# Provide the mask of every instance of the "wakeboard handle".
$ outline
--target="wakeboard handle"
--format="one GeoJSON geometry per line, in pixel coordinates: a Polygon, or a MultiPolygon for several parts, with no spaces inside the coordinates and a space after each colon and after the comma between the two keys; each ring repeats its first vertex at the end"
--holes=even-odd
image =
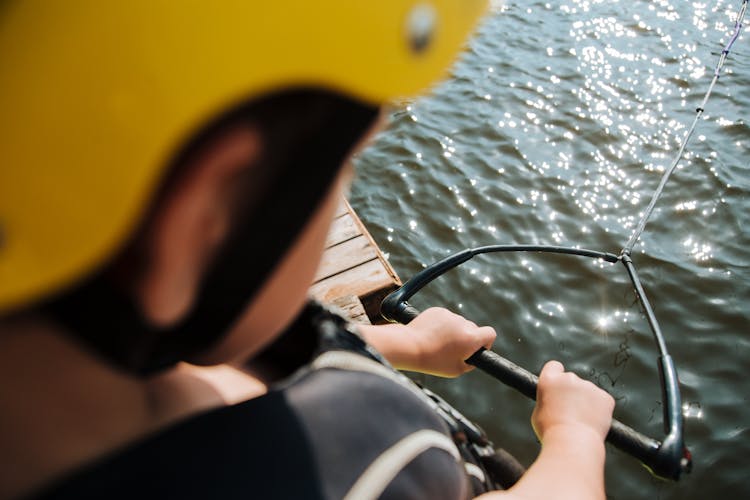
{"type": "MultiPolygon", "coordinates": [[[[622,451],[637,459],[657,477],[678,481],[681,474],[690,472],[692,465],[690,452],[683,444],[682,436],[677,434],[678,428],[672,427],[663,442],[651,438],[614,419],[605,440],[622,451]]],[[[481,348],[465,361],[533,400],[536,399],[538,377],[532,373],[490,350],[481,348]]],[[[427,277],[418,273],[415,277],[400,288],[388,295],[381,304],[381,314],[388,321],[407,324],[421,312],[407,302],[405,296],[408,292],[409,297],[425,284],[437,276],[427,277]],[[409,284],[416,285],[410,290],[409,284]]],[[[668,377],[675,372],[671,357],[660,358],[660,375],[668,377]]],[[[454,260],[464,261],[470,259],[470,255],[463,255],[454,260]]]]}

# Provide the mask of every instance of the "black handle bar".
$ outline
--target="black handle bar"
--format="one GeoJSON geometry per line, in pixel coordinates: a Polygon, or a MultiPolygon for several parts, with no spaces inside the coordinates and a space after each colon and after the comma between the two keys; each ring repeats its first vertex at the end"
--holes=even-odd
{"type": "MultiPolygon", "coordinates": [[[[614,419],[605,440],[622,451],[639,460],[656,476],[673,480],[677,480],[682,472],[689,472],[691,465],[691,458],[688,450],[671,442],[670,435],[662,442],[644,435],[614,419]]],[[[494,352],[481,348],[465,361],[535,401],[538,380],[537,376],[494,352]]],[[[406,324],[418,315],[419,311],[402,298],[401,288],[387,296],[381,306],[381,313],[386,320],[406,324]]],[[[673,373],[674,369],[671,358],[661,358],[660,372],[673,373]]]]}

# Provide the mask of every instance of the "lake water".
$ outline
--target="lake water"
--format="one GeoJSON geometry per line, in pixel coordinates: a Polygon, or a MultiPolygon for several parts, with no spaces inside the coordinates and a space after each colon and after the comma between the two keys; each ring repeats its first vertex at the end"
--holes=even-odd
{"type": "MultiPolygon", "coordinates": [[[[731,35],[740,0],[711,2],[566,0],[547,3],[538,1],[497,3],[449,77],[431,96],[404,104],[390,113],[391,127],[355,160],[358,174],[350,200],[403,279],[450,253],[480,245],[520,243],[577,246],[618,254],[627,241],[684,136],[707,89],[721,50],[731,35]]],[[[750,455],[750,379],[746,372],[750,355],[750,195],[750,36],[744,32],[734,47],[680,167],[675,171],[632,255],[677,367],[681,384],[687,443],[694,455],[694,471],[676,484],[653,479],[636,461],[609,446],[606,473],[608,498],[649,499],[750,498],[747,460],[750,455]]],[[[623,267],[580,258],[533,254],[508,254],[477,257],[433,283],[411,301],[419,307],[443,305],[499,330],[495,350],[535,372],[552,357],[611,392],[617,400],[616,418],[657,439],[663,437],[655,345],[623,267]]],[[[532,403],[482,373],[474,372],[457,380],[427,379],[426,383],[484,427],[495,441],[528,465],[539,450],[529,423],[532,403]]]]}

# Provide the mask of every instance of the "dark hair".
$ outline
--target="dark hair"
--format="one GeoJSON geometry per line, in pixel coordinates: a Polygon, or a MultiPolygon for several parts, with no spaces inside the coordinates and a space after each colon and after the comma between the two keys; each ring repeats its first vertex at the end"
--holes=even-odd
{"type": "Polygon", "coordinates": [[[351,149],[376,118],[378,110],[341,95],[314,89],[296,89],[276,93],[240,106],[223,115],[201,131],[179,152],[164,178],[140,227],[124,250],[106,266],[87,280],[44,304],[43,310],[59,321],[71,335],[118,367],[134,373],[145,374],[164,368],[204,350],[220,339],[231,327],[252,297],[260,288],[326,194],[351,149]],[[229,128],[247,122],[260,131],[262,138],[261,158],[237,178],[238,193],[253,195],[238,197],[231,232],[202,280],[193,309],[177,325],[158,329],[144,319],[132,297],[111,279],[112,262],[133,260],[127,266],[140,267],[142,237],[165,195],[190,167],[192,158],[229,128]]]}

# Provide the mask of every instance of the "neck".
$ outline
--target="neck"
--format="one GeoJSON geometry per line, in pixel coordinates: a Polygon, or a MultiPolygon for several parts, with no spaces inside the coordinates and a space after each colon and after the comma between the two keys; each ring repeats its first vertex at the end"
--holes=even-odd
{"type": "Polygon", "coordinates": [[[0,498],[27,493],[85,463],[198,411],[226,404],[228,400],[212,380],[195,374],[201,370],[180,366],[148,379],[140,379],[115,370],[71,340],[54,326],[38,318],[24,318],[10,321],[0,321],[0,462],[6,465],[0,469],[0,498]]]}

